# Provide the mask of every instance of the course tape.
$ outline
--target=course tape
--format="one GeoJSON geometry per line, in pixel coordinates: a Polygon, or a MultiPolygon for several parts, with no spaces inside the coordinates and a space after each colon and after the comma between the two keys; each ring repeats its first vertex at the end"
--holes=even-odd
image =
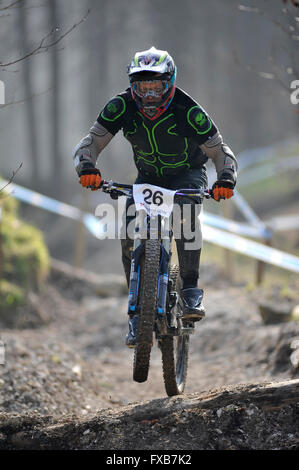
{"type": "Polygon", "coordinates": [[[275,231],[279,231],[298,230],[299,228],[299,215],[297,214],[292,214],[288,215],[282,216],[277,216],[270,219],[265,222],[268,227],[270,227],[271,230],[275,231]]]}
{"type": "MultiPolygon", "coordinates": [[[[295,256],[250,240],[243,238],[238,235],[224,231],[223,229],[237,231],[250,236],[249,229],[252,230],[252,236],[258,236],[258,228],[248,226],[211,214],[203,213],[203,238],[207,241],[260,260],[295,272],[299,272],[299,257],[295,256]],[[216,225],[221,228],[215,228],[207,224],[216,225]],[[253,235],[254,228],[256,231],[253,235]]],[[[94,236],[99,238],[103,231],[103,227],[100,221],[94,215],[84,212],[77,208],[48,197],[13,183],[10,183],[3,191],[8,192],[14,197],[22,201],[60,215],[82,222],[86,227],[94,236]]],[[[8,182],[1,179],[1,183],[5,184],[8,182]]],[[[262,236],[262,231],[259,235],[262,236]]]]}
{"type": "Polygon", "coordinates": [[[248,224],[233,221],[223,217],[206,212],[201,211],[203,212],[200,218],[203,223],[216,228],[226,230],[233,233],[240,235],[248,236],[254,238],[265,239],[269,239],[269,230],[263,227],[257,226],[252,226],[248,224]]]}
{"type": "MultiPolygon", "coordinates": [[[[248,222],[253,226],[257,228],[258,232],[262,234],[262,238],[269,239],[273,236],[271,232],[255,213],[246,201],[237,190],[234,190],[234,196],[232,200],[238,208],[248,222]]],[[[208,179],[213,179],[210,174],[208,179]]],[[[252,236],[248,231],[247,235],[252,236]]]]}
{"type": "Polygon", "coordinates": [[[238,180],[238,185],[245,186],[253,184],[257,182],[269,179],[273,177],[281,174],[281,172],[295,171],[299,169],[299,156],[294,156],[290,157],[285,157],[279,161],[274,161],[270,163],[264,164],[251,169],[251,168],[245,171],[239,175],[238,180]]]}
{"type": "MultiPolygon", "coordinates": [[[[94,215],[84,212],[77,208],[68,204],[59,201],[13,183],[11,183],[4,189],[8,192],[13,192],[13,196],[22,201],[40,208],[77,221],[81,220],[89,231],[96,237],[103,232],[101,223],[94,215]]],[[[250,226],[250,225],[232,221],[223,217],[206,212],[204,212],[201,219],[203,223],[241,235],[257,238],[267,238],[268,232],[264,227],[265,226],[259,224],[260,221],[253,216],[252,217],[248,217],[252,223],[254,222],[257,226],[250,226]]],[[[242,200],[246,208],[247,208],[245,201],[242,200]]],[[[6,184],[7,182],[0,180],[6,184]]]]}
{"type": "Polygon", "coordinates": [[[255,213],[246,201],[241,195],[238,191],[234,191],[234,197],[233,199],[235,203],[243,214],[246,219],[263,234],[262,237],[268,240],[272,238],[272,234],[271,232],[255,213]]]}
{"type": "Polygon", "coordinates": [[[299,257],[287,253],[241,237],[237,235],[222,231],[218,229],[206,225],[202,227],[203,239],[207,241],[240,253],[247,256],[252,257],[273,265],[295,272],[299,273],[299,257]]]}
{"type": "Polygon", "coordinates": [[[243,171],[243,170],[261,163],[267,161],[272,160],[278,156],[279,156],[280,161],[285,159],[285,154],[290,152],[290,150],[297,153],[298,145],[298,138],[293,138],[292,140],[284,141],[280,141],[270,146],[266,146],[257,148],[247,149],[240,152],[237,156],[238,163],[238,167],[239,171],[243,171]]]}
{"type": "MultiPolygon", "coordinates": [[[[103,232],[102,225],[96,217],[77,208],[68,204],[59,201],[21,186],[14,183],[11,183],[3,189],[4,191],[9,193],[14,197],[24,202],[62,216],[70,218],[77,221],[81,221],[92,234],[97,237],[103,232]]],[[[4,185],[9,182],[1,179],[0,183],[4,185]]]]}

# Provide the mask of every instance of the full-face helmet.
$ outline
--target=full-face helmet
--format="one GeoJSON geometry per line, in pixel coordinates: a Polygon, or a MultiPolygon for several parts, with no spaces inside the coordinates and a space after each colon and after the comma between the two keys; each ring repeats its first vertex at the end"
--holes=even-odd
{"type": "Polygon", "coordinates": [[[158,50],[152,46],[148,51],[137,52],[128,67],[128,72],[131,88],[132,97],[140,111],[150,119],[155,119],[165,112],[169,106],[174,96],[176,80],[176,67],[172,58],[167,51],[158,50]]]}

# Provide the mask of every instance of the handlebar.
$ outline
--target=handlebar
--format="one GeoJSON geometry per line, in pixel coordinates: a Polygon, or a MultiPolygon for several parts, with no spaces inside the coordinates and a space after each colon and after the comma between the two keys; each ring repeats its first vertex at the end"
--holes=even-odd
{"type": "MultiPolygon", "coordinates": [[[[112,199],[116,199],[120,196],[125,196],[129,197],[132,196],[133,190],[133,185],[125,184],[118,183],[113,181],[108,181],[102,180],[101,184],[99,188],[104,192],[108,193],[112,199]]],[[[187,189],[182,188],[175,191],[175,196],[186,196],[191,197],[206,198],[208,199],[213,197],[212,189],[195,189],[185,188],[187,189]]]]}

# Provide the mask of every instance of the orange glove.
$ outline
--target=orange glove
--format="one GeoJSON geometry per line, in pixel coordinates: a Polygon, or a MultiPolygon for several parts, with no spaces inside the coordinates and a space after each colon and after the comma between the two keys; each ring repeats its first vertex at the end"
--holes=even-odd
{"type": "Polygon", "coordinates": [[[93,167],[89,168],[85,168],[81,170],[79,175],[80,179],[80,184],[84,187],[90,187],[92,191],[99,189],[101,182],[101,174],[99,170],[93,167]]]}
{"type": "Polygon", "coordinates": [[[234,185],[233,181],[227,180],[219,180],[214,183],[214,184],[212,188],[213,196],[214,199],[219,202],[221,198],[222,199],[228,199],[232,197],[234,193],[233,191],[234,185]]]}

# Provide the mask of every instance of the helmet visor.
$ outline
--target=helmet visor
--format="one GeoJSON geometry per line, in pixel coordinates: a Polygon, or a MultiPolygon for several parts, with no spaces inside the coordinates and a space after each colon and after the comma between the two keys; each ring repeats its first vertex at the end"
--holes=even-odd
{"type": "Polygon", "coordinates": [[[144,100],[148,100],[155,99],[160,100],[163,96],[169,89],[169,81],[165,80],[143,80],[141,81],[136,81],[132,84],[134,92],[138,97],[144,100]]]}

